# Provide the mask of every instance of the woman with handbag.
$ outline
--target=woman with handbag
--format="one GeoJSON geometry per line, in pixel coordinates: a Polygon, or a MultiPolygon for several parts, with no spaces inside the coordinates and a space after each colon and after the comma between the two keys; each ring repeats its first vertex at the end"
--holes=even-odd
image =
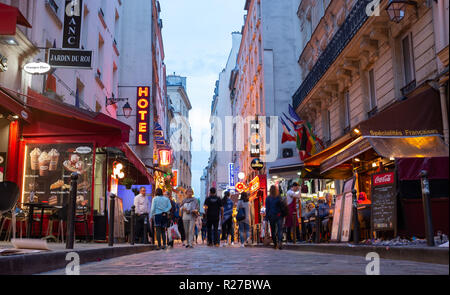
{"type": "Polygon", "coordinates": [[[237,210],[238,212],[236,218],[239,224],[239,230],[241,243],[241,247],[245,247],[245,245],[249,243],[248,242],[250,238],[250,228],[249,213],[250,213],[248,196],[246,192],[242,192],[239,200],[237,204],[237,210]]]}
{"type": "Polygon", "coordinates": [[[161,244],[163,245],[162,249],[166,249],[167,240],[166,237],[166,230],[168,223],[168,219],[170,211],[172,206],[170,201],[167,197],[163,196],[163,192],[161,188],[157,188],[155,192],[156,196],[152,201],[151,209],[150,213],[156,228],[156,237],[158,245],[157,250],[161,249],[161,244]]]}
{"type": "Polygon", "coordinates": [[[271,232],[272,236],[272,240],[274,244],[274,249],[282,249],[282,234],[283,234],[282,230],[283,218],[282,214],[283,208],[283,201],[279,193],[279,189],[276,185],[272,185],[269,191],[269,195],[266,200],[266,214],[265,218],[270,224],[271,232]]]}
{"type": "Polygon", "coordinates": [[[181,206],[181,211],[183,222],[186,240],[186,248],[193,248],[194,233],[194,229],[197,217],[199,216],[199,203],[196,198],[193,197],[194,192],[193,192],[192,188],[188,188],[186,192],[187,197],[182,201],[181,206]]]}

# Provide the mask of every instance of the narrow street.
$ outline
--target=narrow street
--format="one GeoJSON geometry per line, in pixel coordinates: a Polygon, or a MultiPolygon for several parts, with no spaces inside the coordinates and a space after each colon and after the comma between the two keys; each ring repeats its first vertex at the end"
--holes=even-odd
{"type": "MultiPolygon", "coordinates": [[[[365,275],[365,270],[367,263],[365,257],[341,255],[334,255],[310,252],[304,252],[284,250],[276,250],[265,248],[241,248],[237,246],[220,248],[213,248],[200,245],[192,249],[186,249],[177,244],[174,249],[149,252],[112,259],[94,263],[90,263],[80,266],[80,275],[213,275],[342,275],[365,275]]],[[[449,275],[448,265],[441,265],[406,261],[381,259],[380,268],[380,275],[449,275]]],[[[43,274],[47,275],[65,275],[65,270],[61,269],[43,274]]]]}

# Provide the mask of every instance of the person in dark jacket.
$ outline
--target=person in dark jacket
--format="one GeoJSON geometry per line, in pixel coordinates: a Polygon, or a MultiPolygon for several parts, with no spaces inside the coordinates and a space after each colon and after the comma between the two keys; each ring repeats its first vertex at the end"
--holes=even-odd
{"type": "Polygon", "coordinates": [[[266,214],[265,219],[269,221],[271,229],[273,244],[274,242],[274,249],[282,249],[282,233],[283,235],[282,228],[283,218],[281,215],[281,209],[282,203],[281,205],[282,200],[279,191],[278,186],[272,185],[269,191],[269,195],[266,200],[266,214]]]}

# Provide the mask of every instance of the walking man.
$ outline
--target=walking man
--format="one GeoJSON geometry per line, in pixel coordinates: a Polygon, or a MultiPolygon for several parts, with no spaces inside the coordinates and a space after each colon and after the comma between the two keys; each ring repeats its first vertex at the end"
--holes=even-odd
{"type": "Polygon", "coordinates": [[[141,186],[139,194],[135,196],[134,201],[135,210],[136,218],[136,222],[135,243],[144,243],[144,239],[148,238],[144,236],[144,231],[145,219],[147,219],[147,232],[150,233],[150,228],[148,220],[148,216],[150,211],[149,206],[149,201],[146,195],[146,188],[141,186]]]}
{"type": "Polygon", "coordinates": [[[223,221],[224,212],[221,200],[216,194],[216,188],[210,188],[210,194],[208,198],[207,197],[204,204],[206,212],[207,220],[208,245],[209,246],[214,246],[219,247],[220,243],[218,230],[219,220],[222,219],[223,221]]]}

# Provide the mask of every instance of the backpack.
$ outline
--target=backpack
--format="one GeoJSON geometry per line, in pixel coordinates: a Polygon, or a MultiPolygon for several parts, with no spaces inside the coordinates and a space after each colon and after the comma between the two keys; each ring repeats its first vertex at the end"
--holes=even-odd
{"type": "Polygon", "coordinates": [[[236,220],[239,222],[243,220],[245,220],[246,216],[245,215],[245,208],[243,207],[239,209],[237,214],[236,216],[236,220]]]}

